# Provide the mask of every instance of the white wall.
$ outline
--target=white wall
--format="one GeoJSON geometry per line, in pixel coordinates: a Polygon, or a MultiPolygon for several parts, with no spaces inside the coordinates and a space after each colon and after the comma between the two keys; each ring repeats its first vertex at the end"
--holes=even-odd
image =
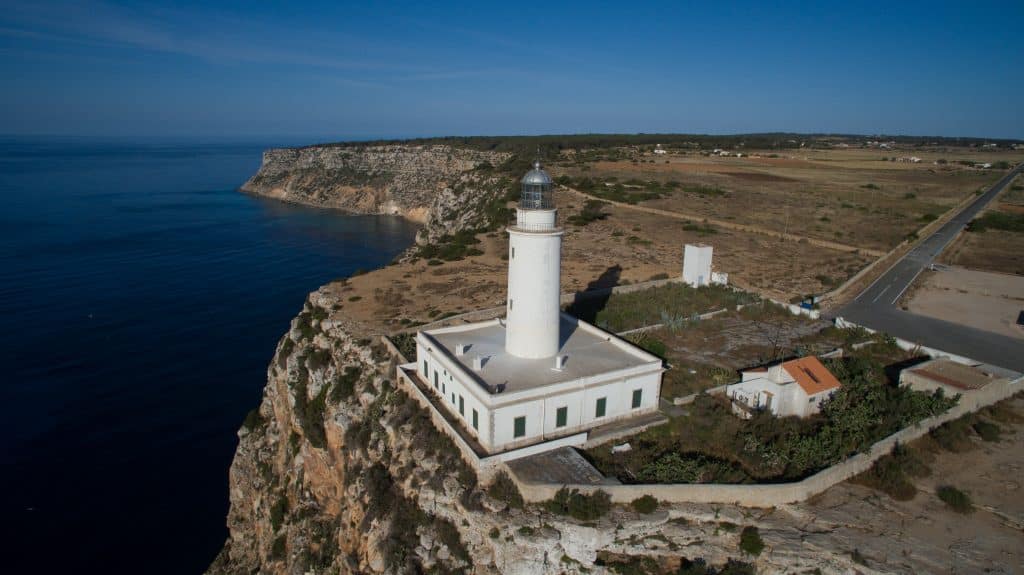
{"type": "Polygon", "coordinates": [[[712,246],[699,246],[686,244],[684,248],[683,269],[683,281],[693,287],[697,287],[709,285],[711,281],[712,246]]]}
{"type": "Polygon", "coordinates": [[[515,356],[530,358],[554,357],[559,349],[560,297],[560,276],[561,232],[553,229],[548,232],[522,232],[509,229],[509,273],[508,277],[506,351],[515,356]]]}
{"type": "Polygon", "coordinates": [[[659,371],[621,380],[616,380],[586,388],[566,391],[535,400],[494,408],[494,423],[493,450],[499,450],[515,447],[545,439],[596,427],[616,420],[649,412],[657,409],[661,380],[659,371]],[[521,416],[526,416],[526,436],[514,438],[514,420],[521,416]],[[567,424],[564,428],[556,428],[557,407],[568,407],[567,424]],[[605,415],[600,418],[595,417],[597,398],[606,397],[605,415]],[[641,403],[638,408],[632,408],[632,394],[635,389],[642,390],[641,403]]]}
{"type": "Polygon", "coordinates": [[[417,357],[416,370],[427,383],[432,392],[441,399],[440,403],[447,411],[463,421],[467,430],[488,450],[492,450],[493,440],[491,410],[470,390],[469,386],[477,386],[476,382],[462,382],[454,371],[446,368],[445,363],[436,355],[437,351],[430,351],[417,339],[417,357]],[[474,429],[472,425],[473,408],[478,411],[478,429],[474,429]],[[464,401],[464,412],[461,416],[458,411],[458,402],[460,395],[464,401]],[[436,370],[440,386],[444,391],[434,388],[434,374],[436,370]],[[451,403],[452,393],[455,393],[455,402],[451,403]],[[424,371],[424,361],[426,361],[426,371],[424,371]]]}

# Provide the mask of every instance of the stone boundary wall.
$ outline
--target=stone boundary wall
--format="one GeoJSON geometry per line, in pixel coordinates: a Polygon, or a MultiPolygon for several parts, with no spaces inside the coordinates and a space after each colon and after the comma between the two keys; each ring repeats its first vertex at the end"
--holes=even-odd
{"type": "MultiPolygon", "coordinates": [[[[916,352],[924,354],[932,358],[946,358],[957,363],[970,366],[977,366],[980,362],[967,357],[949,353],[935,348],[927,347],[911,341],[896,337],[893,337],[897,346],[906,351],[916,352]]],[[[836,327],[843,329],[850,328],[860,328],[871,334],[877,333],[877,331],[855,323],[848,321],[841,317],[837,317],[834,322],[836,327]]]]}
{"type": "Polygon", "coordinates": [[[890,452],[896,444],[909,442],[921,437],[942,424],[1008,398],[1024,390],[1024,377],[1018,377],[1015,381],[990,384],[984,388],[962,396],[958,404],[945,413],[925,420],[895,433],[873,444],[868,451],[854,456],[801,481],[789,483],[752,485],[730,484],[700,484],[572,485],[525,483],[510,473],[526,501],[537,502],[551,499],[559,489],[565,487],[589,494],[599,489],[608,492],[614,503],[628,503],[646,494],[671,503],[704,503],[733,504],[748,507],[765,508],[803,501],[869,469],[877,459],[890,452]]]}

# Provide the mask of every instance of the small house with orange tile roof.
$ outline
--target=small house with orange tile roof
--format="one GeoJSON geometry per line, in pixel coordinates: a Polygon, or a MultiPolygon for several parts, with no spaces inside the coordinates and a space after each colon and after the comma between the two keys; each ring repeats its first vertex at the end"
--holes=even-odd
{"type": "Polygon", "coordinates": [[[726,393],[732,402],[733,410],[739,416],[749,418],[758,410],[767,411],[777,416],[792,416],[805,417],[819,412],[823,401],[840,388],[841,384],[829,370],[813,355],[772,365],[748,369],[741,372],[741,381],[727,386],[726,393]]]}

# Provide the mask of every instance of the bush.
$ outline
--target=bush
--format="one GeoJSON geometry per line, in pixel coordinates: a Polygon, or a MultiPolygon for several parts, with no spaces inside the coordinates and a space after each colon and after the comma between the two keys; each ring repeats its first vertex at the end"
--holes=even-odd
{"type": "Polygon", "coordinates": [[[642,495],[644,496],[634,499],[631,503],[632,508],[637,512],[643,514],[648,514],[657,510],[659,504],[657,499],[650,495],[642,495]]]}
{"type": "Polygon", "coordinates": [[[609,494],[602,490],[598,490],[589,495],[580,493],[578,489],[570,489],[563,487],[557,492],[553,498],[545,503],[545,508],[550,512],[560,515],[567,515],[581,521],[589,521],[597,519],[605,515],[611,508],[611,499],[609,494]]]}
{"type": "Polygon", "coordinates": [[[274,539],[271,548],[271,558],[275,560],[283,560],[286,556],[286,536],[283,534],[274,539]]]}
{"type": "Polygon", "coordinates": [[[949,485],[939,486],[936,492],[937,496],[955,512],[963,514],[973,512],[974,508],[971,499],[967,493],[949,485]]]}
{"type": "Polygon", "coordinates": [[[974,447],[970,439],[971,431],[969,417],[963,417],[958,419],[951,421],[933,430],[930,434],[941,447],[946,450],[955,453],[968,451],[974,447]]]}
{"type": "Polygon", "coordinates": [[[489,533],[489,537],[493,540],[497,540],[500,536],[500,532],[498,528],[493,526],[489,533]]]}
{"type": "Polygon", "coordinates": [[[1010,213],[990,210],[974,220],[968,226],[968,230],[972,232],[982,232],[991,229],[1014,232],[1024,232],[1024,214],[1010,213]]]}
{"type": "Polygon", "coordinates": [[[343,373],[338,376],[331,390],[330,397],[332,403],[338,404],[346,400],[354,394],[356,384],[362,376],[362,369],[357,366],[346,366],[343,373]]]}
{"type": "Polygon", "coordinates": [[[741,532],[739,546],[741,550],[751,555],[757,556],[762,552],[765,546],[763,541],[760,536],[757,527],[753,526],[745,526],[741,532]]]}
{"type": "Polygon", "coordinates": [[[586,201],[579,214],[571,216],[567,220],[569,223],[577,226],[585,226],[591,222],[605,219],[609,215],[602,209],[609,204],[603,201],[590,199],[586,201]]]}
{"type": "Polygon", "coordinates": [[[270,512],[270,518],[272,529],[276,532],[281,526],[289,507],[287,498],[282,493],[271,507],[270,512]]]}
{"type": "Polygon", "coordinates": [[[1001,429],[998,425],[984,421],[978,421],[973,425],[973,429],[983,441],[990,442],[996,442],[1000,441],[1001,429]]]}
{"type": "Polygon", "coordinates": [[[252,431],[260,427],[265,423],[259,411],[259,408],[254,408],[247,413],[242,425],[248,431],[252,431]]]}
{"type": "Polygon", "coordinates": [[[494,499],[505,503],[509,508],[516,509],[522,509],[524,502],[522,496],[513,480],[503,471],[497,474],[494,480],[488,488],[488,495],[494,499]]]}
{"type": "Polygon", "coordinates": [[[852,479],[851,481],[886,493],[895,500],[903,501],[912,499],[916,495],[917,489],[907,476],[924,476],[930,473],[930,469],[921,461],[915,452],[898,443],[891,453],[878,459],[870,470],[852,479]]]}

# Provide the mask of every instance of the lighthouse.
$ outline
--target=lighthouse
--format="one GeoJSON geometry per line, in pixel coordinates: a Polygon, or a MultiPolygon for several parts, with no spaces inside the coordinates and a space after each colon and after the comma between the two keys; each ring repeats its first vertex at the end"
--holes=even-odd
{"type": "Polygon", "coordinates": [[[554,205],[552,180],[547,172],[542,169],[540,162],[535,162],[532,169],[521,179],[522,190],[515,225],[508,228],[509,240],[509,259],[505,350],[511,355],[523,358],[544,358],[556,356],[560,347],[560,269],[562,230],[557,224],[557,211],[554,205]]]}

